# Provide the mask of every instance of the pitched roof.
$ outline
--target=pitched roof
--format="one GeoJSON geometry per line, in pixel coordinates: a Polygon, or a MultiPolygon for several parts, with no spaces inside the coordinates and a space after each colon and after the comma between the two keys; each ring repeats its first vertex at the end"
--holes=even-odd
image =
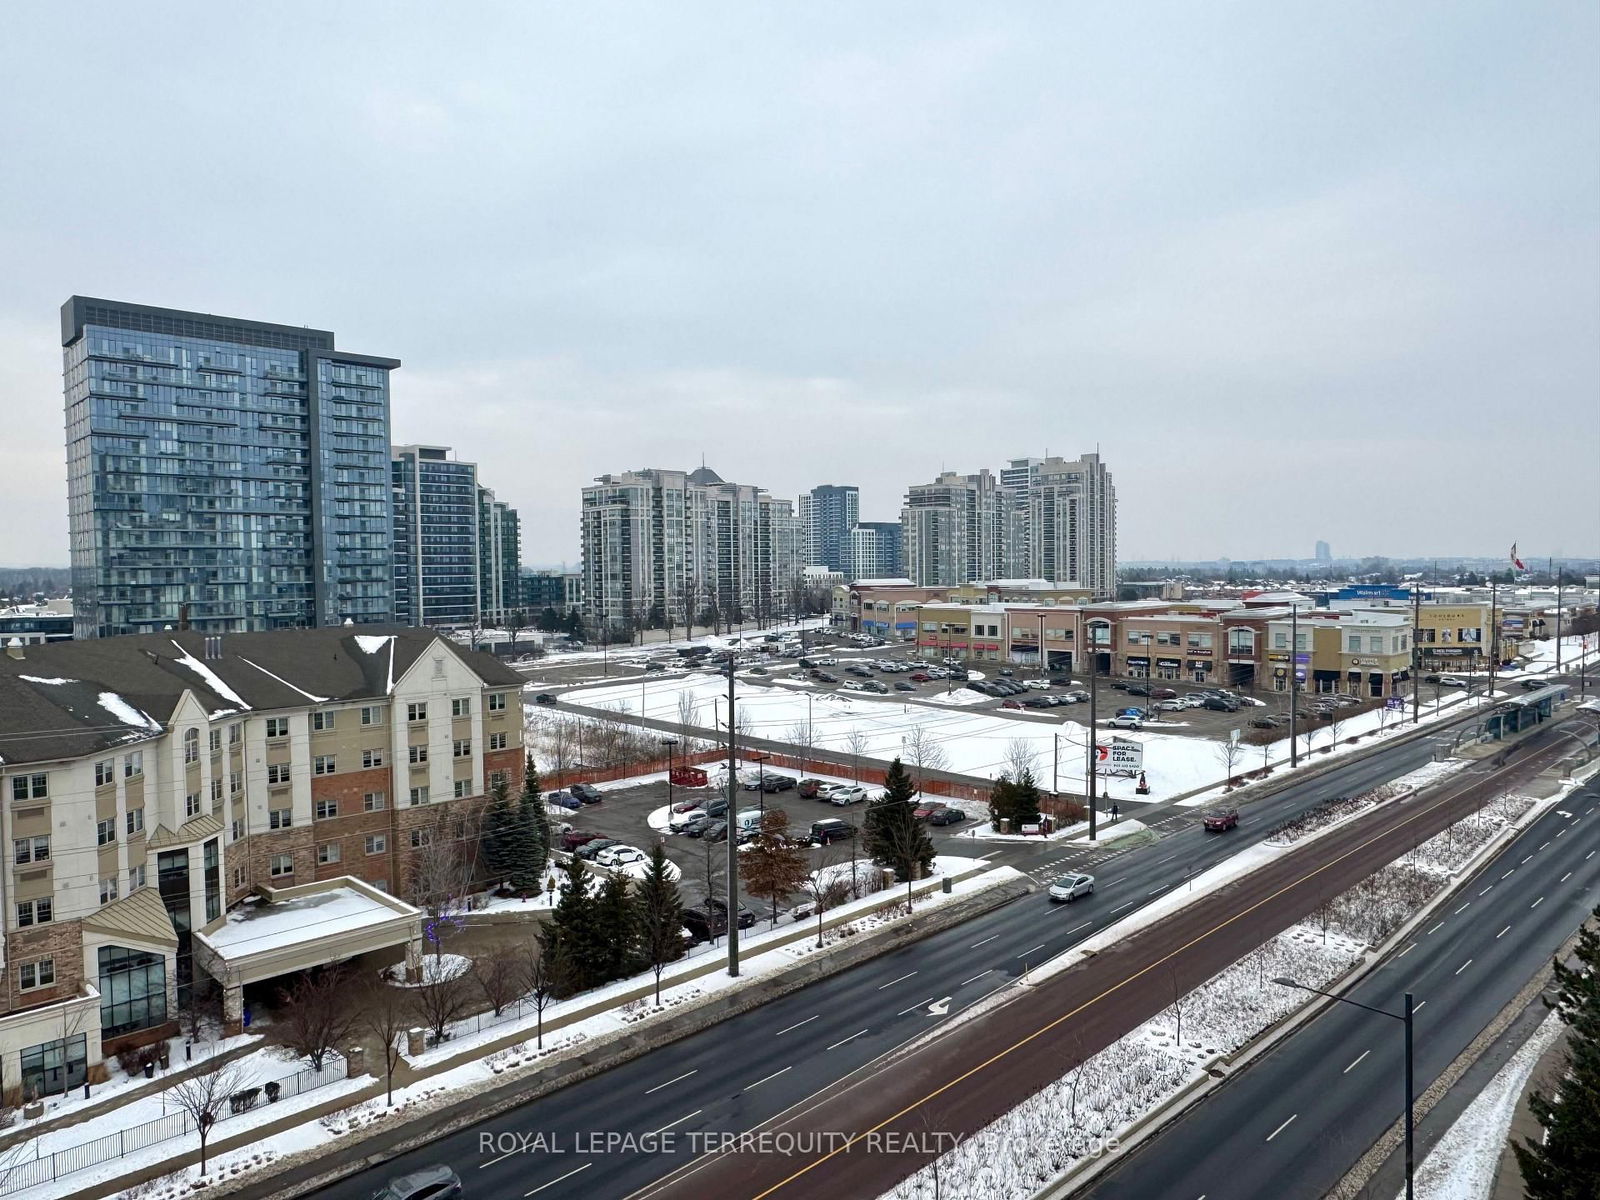
{"type": "Polygon", "coordinates": [[[383,698],[403,672],[437,644],[448,646],[486,685],[522,685],[522,677],[487,653],[465,650],[425,628],[367,625],[220,635],[220,654],[206,658],[206,635],[192,631],[174,631],[27,646],[21,659],[0,653],[0,765],[75,758],[160,734],[185,690],[192,693],[213,718],[247,710],[264,711],[299,708],[315,703],[383,698]]]}

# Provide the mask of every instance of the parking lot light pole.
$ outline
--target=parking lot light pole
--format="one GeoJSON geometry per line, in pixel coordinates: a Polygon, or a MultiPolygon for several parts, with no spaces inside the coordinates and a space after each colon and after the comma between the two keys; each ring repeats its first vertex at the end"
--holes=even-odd
{"type": "Polygon", "coordinates": [[[669,822],[672,814],[673,796],[673,783],[672,778],[674,749],[679,740],[675,737],[659,738],[660,743],[667,747],[668,757],[668,772],[667,791],[669,822]]]}
{"type": "Polygon", "coordinates": [[[770,759],[770,754],[760,753],[752,756],[758,765],[758,805],[763,818],[765,813],[764,768],[764,763],[770,759]]]}
{"type": "Polygon", "coordinates": [[[1404,992],[1402,1013],[1397,1013],[1363,1004],[1345,997],[1308,986],[1286,976],[1274,978],[1276,984],[1309,992],[1360,1008],[1366,1011],[1400,1021],[1404,1024],[1405,1062],[1405,1144],[1406,1200],[1413,1200],[1414,1162],[1414,1122],[1413,1117],[1414,1095],[1413,1019],[1414,1015],[1413,993],[1404,992]]]}

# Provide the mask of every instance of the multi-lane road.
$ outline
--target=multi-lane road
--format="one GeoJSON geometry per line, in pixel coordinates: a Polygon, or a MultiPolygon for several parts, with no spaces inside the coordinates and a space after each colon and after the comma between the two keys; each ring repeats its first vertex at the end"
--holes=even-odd
{"type": "MultiPolygon", "coordinates": [[[[1151,1141],[1085,1194],[1106,1200],[1144,1200],[1155,1196],[1186,1200],[1271,1196],[1284,1199],[1323,1197],[1403,1110],[1403,1040],[1401,1023],[1336,1003],[1151,1141]]],[[[1360,1003],[1398,1013],[1406,991],[1415,994],[1415,1082],[1419,1093],[1438,1077],[1580,926],[1600,897],[1600,788],[1592,782],[1538,819],[1469,878],[1452,903],[1346,995],[1360,1003]]]]}
{"type": "Polygon", "coordinates": [[[1132,909],[1258,839],[1276,822],[1334,796],[1360,792],[1426,762],[1436,749],[1430,737],[1389,747],[1370,757],[1339,766],[1246,810],[1246,821],[1235,834],[1210,838],[1192,824],[1150,846],[1125,853],[1099,866],[1100,886],[1093,900],[1055,908],[1036,895],[874,960],[467,1129],[449,1135],[325,1189],[328,1200],[370,1196],[385,1179],[428,1163],[451,1162],[476,1196],[504,1198],[566,1195],[625,1196],[684,1166],[708,1146],[707,1135],[737,1134],[769,1121],[1015,980],[1023,971],[1115,922],[1132,909]]]}

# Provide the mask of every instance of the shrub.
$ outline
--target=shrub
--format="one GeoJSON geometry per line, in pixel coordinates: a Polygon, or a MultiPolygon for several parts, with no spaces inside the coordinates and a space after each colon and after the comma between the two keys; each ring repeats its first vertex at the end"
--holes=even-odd
{"type": "Polygon", "coordinates": [[[270,1081],[264,1085],[264,1090],[269,1103],[276,1102],[281,1091],[281,1084],[276,1081],[270,1081]]]}
{"type": "Polygon", "coordinates": [[[229,1098],[229,1107],[231,1112],[235,1114],[247,1111],[253,1107],[262,1089],[253,1087],[233,1094],[229,1098]]]}

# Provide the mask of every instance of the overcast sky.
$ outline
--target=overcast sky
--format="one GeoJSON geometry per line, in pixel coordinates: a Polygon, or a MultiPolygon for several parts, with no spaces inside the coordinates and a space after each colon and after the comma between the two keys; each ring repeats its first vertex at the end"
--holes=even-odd
{"type": "Polygon", "coordinates": [[[1119,489],[1121,558],[1308,556],[1319,537],[1341,554],[1600,554],[1600,10],[1592,3],[691,4],[87,3],[7,5],[0,50],[0,564],[65,564],[67,555],[58,307],[72,293],[333,329],[342,348],[403,359],[394,377],[394,440],[449,444],[523,514],[526,563],[576,562],[580,485],[607,471],[699,465],[790,497],[820,482],[860,484],[863,519],[896,519],[906,485],[1027,455],[1102,450],[1119,489]]]}

